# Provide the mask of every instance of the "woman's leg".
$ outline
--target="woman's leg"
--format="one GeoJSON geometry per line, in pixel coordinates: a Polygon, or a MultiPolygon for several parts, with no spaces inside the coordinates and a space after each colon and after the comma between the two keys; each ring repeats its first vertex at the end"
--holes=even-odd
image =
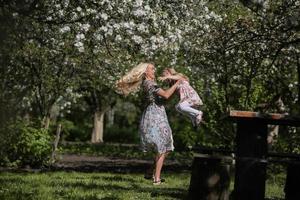
{"type": "Polygon", "coordinates": [[[144,176],[145,179],[153,179],[153,178],[155,174],[156,160],[156,155],[153,160],[153,164],[151,165],[150,166],[146,171],[145,175],[144,176]]]}
{"type": "Polygon", "coordinates": [[[158,154],[156,157],[155,171],[154,178],[154,182],[156,182],[160,181],[161,177],[161,171],[165,158],[166,157],[168,153],[161,153],[163,154],[158,154]]]}

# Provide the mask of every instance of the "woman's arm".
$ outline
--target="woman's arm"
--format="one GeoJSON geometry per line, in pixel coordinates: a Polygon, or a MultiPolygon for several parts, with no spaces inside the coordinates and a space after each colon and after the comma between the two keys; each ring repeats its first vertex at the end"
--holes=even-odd
{"type": "Polygon", "coordinates": [[[183,77],[179,75],[166,75],[168,76],[159,77],[158,79],[161,81],[163,81],[167,79],[176,80],[182,79],[183,77]]]}
{"type": "Polygon", "coordinates": [[[182,79],[180,79],[168,89],[167,90],[159,89],[157,93],[158,95],[166,99],[168,99],[175,91],[178,85],[182,79]]]}

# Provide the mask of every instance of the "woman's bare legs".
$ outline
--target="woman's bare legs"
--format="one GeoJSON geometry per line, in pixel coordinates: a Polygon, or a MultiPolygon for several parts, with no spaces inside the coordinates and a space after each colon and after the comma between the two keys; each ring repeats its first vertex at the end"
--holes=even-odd
{"type": "Polygon", "coordinates": [[[156,160],[156,155],[153,160],[153,164],[146,170],[146,172],[144,176],[145,179],[153,179],[154,177],[155,172],[156,160]]]}
{"type": "Polygon", "coordinates": [[[160,179],[161,174],[161,170],[166,156],[167,156],[168,152],[160,154],[159,153],[156,157],[155,169],[154,174],[154,182],[159,182],[161,178],[160,179]]]}

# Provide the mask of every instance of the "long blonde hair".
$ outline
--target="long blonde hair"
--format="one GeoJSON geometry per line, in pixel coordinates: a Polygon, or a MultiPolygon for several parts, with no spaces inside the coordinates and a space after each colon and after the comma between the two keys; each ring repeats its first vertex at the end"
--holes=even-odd
{"type": "Polygon", "coordinates": [[[131,93],[137,92],[139,89],[144,77],[145,72],[147,68],[151,63],[141,63],[132,69],[125,75],[118,80],[115,85],[116,91],[118,93],[126,96],[131,93]]]}
{"type": "Polygon", "coordinates": [[[183,74],[178,72],[173,68],[166,68],[163,70],[167,70],[171,75],[175,75],[180,76],[185,79],[188,80],[189,80],[188,77],[183,74]]]}

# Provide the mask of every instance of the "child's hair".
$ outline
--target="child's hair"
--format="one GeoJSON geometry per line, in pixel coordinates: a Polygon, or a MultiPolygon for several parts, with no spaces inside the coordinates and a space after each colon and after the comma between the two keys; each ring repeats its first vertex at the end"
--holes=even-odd
{"type": "Polygon", "coordinates": [[[180,76],[185,79],[188,80],[189,80],[188,77],[181,73],[179,73],[173,68],[168,68],[164,69],[167,70],[171,75],[175,75],[180,76]]]}

